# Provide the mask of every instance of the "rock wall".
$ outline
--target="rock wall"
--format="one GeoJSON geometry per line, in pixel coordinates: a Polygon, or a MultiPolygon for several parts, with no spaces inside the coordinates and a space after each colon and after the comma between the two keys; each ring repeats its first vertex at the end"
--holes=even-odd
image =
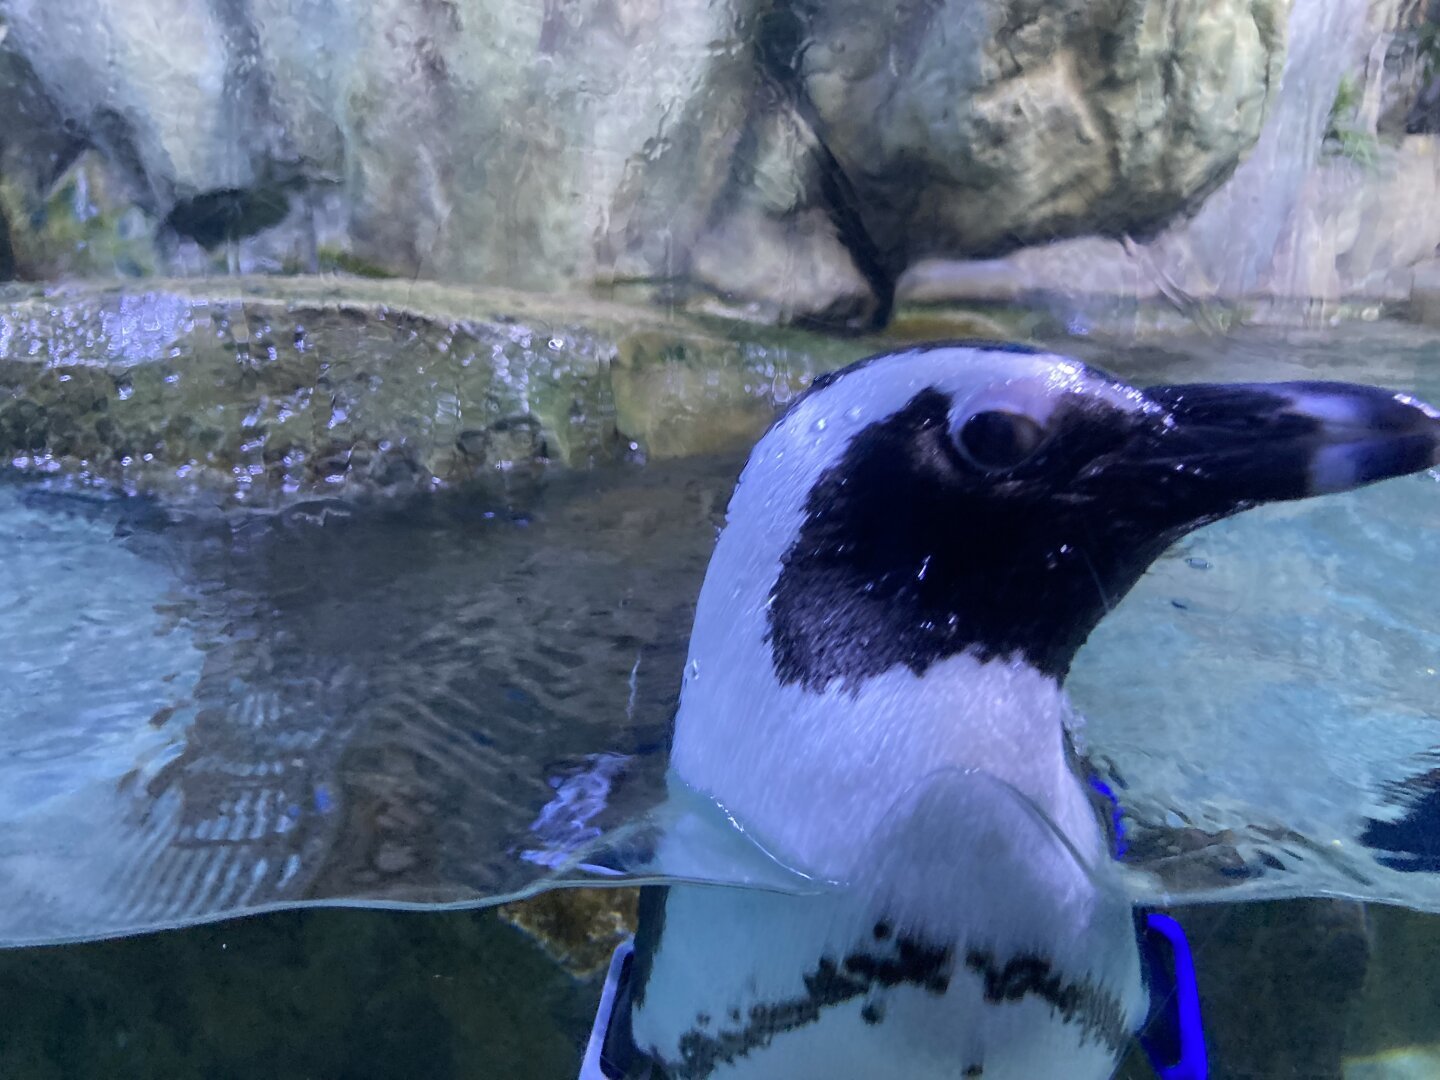
{"type": "Polygon", "coordinates": [[[1223,186],[1190,219],[1180,220],[1146,243],[1091,237],[1032,247],[1005,258],[980,262],[937,261],[914,267],[901,288],[906,298],[929,303],[963,299],[1005,300],[1036,293],[1077,298],[1167,299],[1183,309],[1208,300],[1276,303],[1285,311],[1321,302],[1356,300],[1370,303],[1407,301],[1434,276],[1427,268],[1440,252],[1440,135],[1412,130],[1416,107],[1424,105],[1440,54],[1440,8],[1426,0],[1375,0],[1368,6],[1349,0],[1311,0],[1292,9],[1288,54],[1278,93],[1254,149],[1223,186]]]}
{"type": "MultiPolygon", "coordinates": [[[[716,292],[765,316],[859,325],[886,315],[898,276],[919,259],[997,254],[1042,237],[1152,233],[1214,191],[1257,137],[1283,61],[1287,0],[939,0],[880,8],[854,0],[807,4],[776,0],[236,0],[5,0],[0,109],[32,100],[22,135],[4,135],[5,209],[13,232],[63,212],[47,205],[76,154],[87,148],[86,187],[105,189],[111,221],[140,213],[147,252],[127,252],[112,270],[339,269],[541,289],[632,280],[716,292]],[[10,156],[39,139],[58,148],[10,156]]],[[[36,276],[105,273],[105,258],[36,244],[11,270],[36,276]]]]}

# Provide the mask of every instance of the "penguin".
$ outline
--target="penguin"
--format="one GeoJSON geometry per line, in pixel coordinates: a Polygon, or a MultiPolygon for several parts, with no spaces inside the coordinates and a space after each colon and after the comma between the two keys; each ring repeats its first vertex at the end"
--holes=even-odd
{"type": "Polygon", "coordinates": [[[948,1078],[1101,1080],[1110,1075],[1150,1009],[1135,915],[1110,859],[1109,810],[1095,800],[1063,684],[1078,648],[1160,554],[1188,531],[1259,504],[1341,491],[1433,466],[1440,460],[1440,413],[1418,400],[1380,388],[1330,382],[1134,387],[1070,357],[1013,345],[954,341],[873,357],[816,380],[759,440],[740,476],[698,598],[667,774],[672,791],[707,798],[777,860],[816,885],[800,894],[676,884],[646,888],[626,982],[605,1042],[606,1075],[676,1080],[936,1080],[948,1078]]]}

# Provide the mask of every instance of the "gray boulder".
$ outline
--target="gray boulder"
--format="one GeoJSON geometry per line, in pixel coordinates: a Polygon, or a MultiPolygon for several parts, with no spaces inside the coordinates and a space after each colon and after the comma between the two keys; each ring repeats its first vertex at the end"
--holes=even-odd
{"type": "Polygon", "coordinates": [[[1287,4],[1264,0],[1130,0],[1117,4],[1025,2],[904,5],[895,13],[853,0],[817,5],[795,35],[805,45],[794,61],[819,135],[855,192],[856,208],[886,270],[893,275],[924,255],[991,255],[1024,243],[1080,232],[1141,233],[1155,230],[1219,185],[1258,135],[1272,84],[1278,84],[1287,4]]]}
{"type": "Polygon", "coordinates": [[[340,228],[275,260],[314,264],[325,248],[379,273],[542,289],[632,281],[694,287],[770,318],[861,324],[885,316],[898,275],[920,257],[993,254],[1036,239],[1083,233],[1146,233],[1191,208],[1228,175],[1257,134],[1283,55],[1286,0],[1113,0],[1107,3],[951,0],[881,9],[851,0],[784,4],[586,0],[546,5],[492,0],[8,0],[9,47],[25,60],[63,125],[99,151],[157,228],[161,261],[186,270],[185,242],[213,250],[263,231],[307,225],[317,205],[339,206],[340,228]]]}

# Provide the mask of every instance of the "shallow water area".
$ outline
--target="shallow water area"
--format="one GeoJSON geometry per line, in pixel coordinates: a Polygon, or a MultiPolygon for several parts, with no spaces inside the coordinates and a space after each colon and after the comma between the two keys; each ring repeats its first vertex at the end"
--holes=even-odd
{"type": "Polygon", "coordinates": [[[703,566],[711,509],[729,482],[700,468],[675,476],[632,470],[567,477],[522,499],[445,503],[363,516],[335,506],[297,508],[280,516],[191,518],[161,511],[137,523],[127,501],[12,487],[1,494],[6,545],[45,557],[11,578],[5,654],[28,688],[5,711],[4,733],[17,745],[6,786],[5,878],[11,893],[3,934],[13,943],[95,936],[309,899],[356,899],[384,903],[453,903],[511,893],[550,868],[544,843],[576,846],[616,820],[604,797],[621,773],[659,777],[668,711],[678,682],[690,599],[703,566]],[[634,543],[636,529],[658,541],[659,566],[634,543]]]}
{"type": "MultiPolygon", "coordinates": [[[[259,512],[129,496],[53,474],[0,485],[0,542],[8,572],[0,589],[4,675],[22,690],[0,712],[5,755],[0,852],[0,940],[14,945],[102,936],[308,902],[444,905],[484,902],[527,890],[573,863],[601,834],[642,821],[660,805],[667,727],[683,666],[690,611],[742,454],[501,473],[434,494],[379,500],[310,499],[259,512]]],[[[1269,507],[1199,532],[1162,560],[1084,649],[1071,684],[1087,753],[1120,790],[1137,899],[1331,893],[1440,908],[1427,855],[1366,847],[1421,798],[1400,786],[1432,769],[1440,634],[1426,592],[1440,548],[1440,481],[1421,475],[1303,504],[1269,507]]],[[[1374,381],[1440,400],[1440,343],[1410,327],[1353,325],[1327,332],[1255,332],[1125,347],[1080,338],[1057,344],[1134,382],[1319,378],[1374,381]]]]}
{"type": "MultiPolygon", "coordinates": [[[[1440,550],[1440,475],[1433,471],[1336,496],[1260,508],[1193,533],[1160,560],[1082,649],[1069,685],[1072,696],[1089,721],[1080,733],[1099,761],[1111,764],[1134,826],[1125,859],[1153,876],[1134,887],[1155,899],[1314,895],[1386,899],[1433,911],[1440,905],[1431,856],[1407,850],[1428,827],[1427,782],[1436,747],[1440,632],[1430,592],[1440,550]]],[[[1131,352],[1110,365],[1134,382],[1318,379],[1376,383],[1432,400],[1440,393],[1440,348],[1431,332],[1401,326],[1352,324],[1318,332],[1249,331],[1201,347],[1131,352]]]]}
{"type": "MultiPolygon", "coordinates": [[[[440,907],[490,904],[567,877],[609,883],[608,869],[643,866],[646,829],[664,802],[665,747],[695,598],[744,449],[719,452],[502,471],[429,494],[297,500],[263,510],[226,508],[204,498],[126,496],[93,481],[16,470],[0,487],[0,677],[19,689],[0,706],[0,942],[10,945],[73,941],[313,904],[440,907]],[[632,838],[601,851],[608,865],[576,867],[602,838],[632,838]]],[[[1424,474],[1309,503],[1267,508],[1198,532],[1162,559],[1083,650],[1071,683],[1082,746],[1117,789],[1124,812],[1124,883],[1138,901],[1228,900],[1325,894],[1440,909],[1434,853],[1424,846],[1436,739],[1440,630],[1429,594],[1440,551],[1440,479],[1424,474]]],[[[1053,344],[1135,383],[1316,378],[1377,382],[1440,401],[1440,339],[1407,326],[1354,324],[1316,332],[1249,331],[1138,344],[1077,337],[1053,344]]],[[[743,844],[688,869],[702,879],[752,869],[743,844]]],[[[195,929],[175,940],[210,949],[215,935],[195,929]]]]}

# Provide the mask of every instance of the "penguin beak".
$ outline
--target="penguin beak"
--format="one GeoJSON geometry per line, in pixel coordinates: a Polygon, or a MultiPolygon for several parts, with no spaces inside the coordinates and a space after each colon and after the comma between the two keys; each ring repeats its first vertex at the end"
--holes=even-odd
{"type": "Polygon", "coordinates": [[[1440,465],[1440,411],[1406,394],[1363,385],[1317,382],[1262,384],[1194,384],[1151,387],[1144,392],[1150,403],[1160,406],[1139,450],[1151,477],[1170,471],[1178,488],[1200,497],[1201,505],[1189,507],[1198,517],[1229,513],[1249,505],[1344,491],[1440,465]]]}

